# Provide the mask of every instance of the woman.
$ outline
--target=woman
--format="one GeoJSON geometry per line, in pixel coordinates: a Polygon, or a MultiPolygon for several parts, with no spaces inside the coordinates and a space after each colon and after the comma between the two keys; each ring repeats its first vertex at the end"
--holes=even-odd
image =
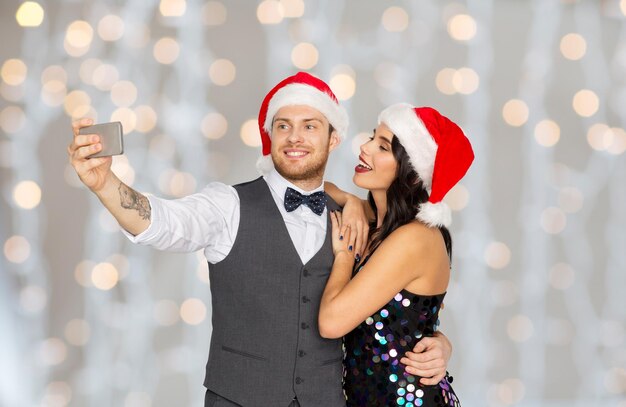
{"type": "MultiPolygon", "coordinates": [[[[345,335],[344,386],[349,406],[460,406],[459,402],[450,385],[452,379],[446,376],[435,386],[423,386],[419,378],[406,372],[400,358],[425,336],[432,336],[439,324],[438,317],[450,278],[451,239],[447,227],[450,222],[450,211],[441,199],[464,176],[474,157],[470,143],[458,126],[431,108],[415,108],[407,104],[395,104],[384,110],[379,117],[379,124],[370,140],[363,145],[353,179],[356,185],[369,190],[367,205],[372,216],[369,241],[361,261],[355,261],[350,242],[350,227],[341,225],[341,214],[337,212],[332,215],[334,265],[321,301],[319,324],[321,336],[337,338],[345,335]]],[[[346,194],[331,186],[326,190],[341,205],[346,199],[346,194]]]]}

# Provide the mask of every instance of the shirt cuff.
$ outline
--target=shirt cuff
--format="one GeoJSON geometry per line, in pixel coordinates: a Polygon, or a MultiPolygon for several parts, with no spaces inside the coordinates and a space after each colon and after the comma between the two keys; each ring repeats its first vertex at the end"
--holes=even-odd
{"type": "Polygon", "coordinates": [[[147,229],[135,236],[121,227],[122,232],[132,243],[141,244],[149,244],[157,237],[162,226],[161,216],[162,210],[161,203],[157,197],[151,196],[147,196],[151,209],[150,223],[147,229]]]}

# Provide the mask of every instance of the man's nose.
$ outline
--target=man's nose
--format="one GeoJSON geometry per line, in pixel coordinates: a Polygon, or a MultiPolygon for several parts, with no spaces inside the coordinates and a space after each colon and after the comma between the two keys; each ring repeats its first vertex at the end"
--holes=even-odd
{"type": "Polygon", "coordinates": [[[303,134],[302,129],[299,128],[294,126],[291,131],[288,137],[288,141],[292,143],[301,142],[303,139],[303,134]]]}

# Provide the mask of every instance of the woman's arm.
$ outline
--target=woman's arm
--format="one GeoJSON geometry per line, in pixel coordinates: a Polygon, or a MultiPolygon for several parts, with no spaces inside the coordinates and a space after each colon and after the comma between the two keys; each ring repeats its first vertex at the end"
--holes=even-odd
{"type": "Polygon", "coordinates": [[[334,184],[329,182],[325,182],[324,187],[325,191],[338,205],[342,207],[342,227],[350,226],[351,231],[347,247],[351,249],[351,254],[358,262],[365,250],[368,242],[369,230],[369,222],[374,219],[374,213],[367,200],[362,200],[356,196],[340,189],[334,184]]]}
{"type": "Polygon", "coordinates": [[[342,190],[332,183],[325,180],[324,185],[324,190],[339,206],[344,207],[350,203],[359,203],[362,207],[367,217],[368,221],[374,220],[375,216],[374,211],[366,200],[362,200],[355,195],[342,190]]]}
{"type": "MultiPolygon", "coordinates": [[[[333,226],[333,249],[336,256],[332,271],[322,297],[318,319],[320,334],[324,337],[338,338],[349,332],[387,303],[391,298],[417,278],[431,270],[439,270],[443,267],[437,263],[441,257],[431,255],[441,249],[441,239],[436,236],[440,231],[415,223],[402,226],[387,237],[356,276],[351,279],[353,262],[348,255],[350,251],[340,233],[341,214],[335,213],[332,218],[333,226]]],[[[346,228],[344,239],[350,234],[350,228],[346,228]]]]}

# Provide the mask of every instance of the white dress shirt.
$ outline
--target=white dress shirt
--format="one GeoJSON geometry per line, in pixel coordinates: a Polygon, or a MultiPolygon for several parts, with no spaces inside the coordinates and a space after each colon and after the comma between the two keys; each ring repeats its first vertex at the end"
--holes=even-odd
{"type": "MultiPolygon", "coordinates": [[[[134,243],[151,246],[161,250],[191,252],[203,249],[208,262],[216,263],[222,260],[228,255],[234,244],[238,230],[240,218],[240,202],[236,190],[231,186],[216,181],[207,185],[202,191],[180,199],[168,200],[152,196],[148,197],[151,207],[151,223],[145,231],[135,236],[123,230],[124,234],[134,243]]],[[[263,178],[269,186],[273,198],[281,214],[295,248],[304,264],[310,260],[321,248],[325,239],[327,226],[327,208],[320,217],[303,204],[291,212],[287,212],[284,206],[284,196],[288,186],[303,194],[309,194],[323,190],[323,183],[317,188],[311,191],[305,191],[286,181],[275,169],[263,178]]]]}

